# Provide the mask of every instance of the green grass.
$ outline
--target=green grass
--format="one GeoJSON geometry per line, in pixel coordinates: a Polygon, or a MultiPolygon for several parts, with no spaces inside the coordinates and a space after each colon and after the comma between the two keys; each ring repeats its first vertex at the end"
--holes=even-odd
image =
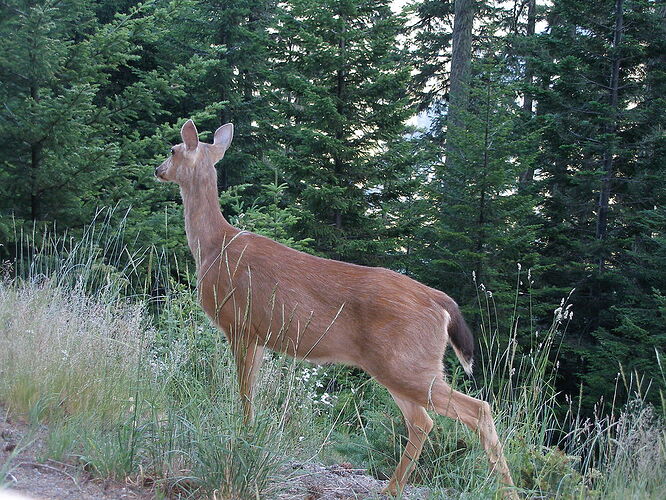
{"type": "MultiPolygon", "coordinates": [[[[42,458],[76,463],[94,475],[153,484],[164,495],[229,498],[271,498],[280,490],[289,474],[288,460],[349,461],[378,477],[389,476],[402,453],[404,426],[400,414],[385,390],[364,376],[344,368],[312,368],[282,356],[270,355],[261,371],[256,399],[257,421],[250,427],[243,425],[232,355],[222,335],[205,319],[189,286],[168,281],[164,255],[153,252],[132,256],[123,251],[121,237],[103,224],[89,228],[81,240],[59,239],[44,233],[24,245],[36,249],[15,263],[15,277],[0,281],[0,403],[9,411],[49,426],[42,458]],[[137,279],[139,269],[151,268],[148,278],[137,279]]],[[[658,499],[666,487],[666,418],[641,399],[647,385],[629,373],[618,379],[632,399],[614,405],[613,413],[583,420],[572,401],[562,419],[554,388],[559,340],[566,329],[565,303],[548,331],[532,333],[533,344],[528,352],[517,352],[518,322],[503,331],[495,317],[491,296],[480,292],[484,325],[480,334],[482,356],[477,362],[475,382],[465,379],[455,367],[450,382],[459,389],[491,401],[516,483],[526,497],[658,499]]],[[[495,477],[490,473],[476,436],[458,423],[439,417],[413,477],[436,493],[453,488],[465,498],[494,498],[499,490],[495,477]]],[[[0,467],[0,481],[12,465],[0,467]]]]}

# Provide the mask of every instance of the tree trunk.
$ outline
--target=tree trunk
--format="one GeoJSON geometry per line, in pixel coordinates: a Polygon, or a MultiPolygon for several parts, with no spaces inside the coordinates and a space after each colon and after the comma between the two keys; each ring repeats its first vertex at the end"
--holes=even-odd
{"type": "MultiPolygon", "coordinates": [[[[469,84],[471,64],[471,53],[472,31],[474,15],[474,0],[455,0],[454,26],[452,36],[452,53],[449,92],[449,101],[447,117],[448,129],[464,127],[464,112],[467,108],[469,96],[469,84]]],[[[455,145],[447,139],[447,150],[455,149],[455,145]]]]}
{"type": "MultiPolygon", "coordinates": [[[[623,30],[623,0],[616,0],[615,9],[615,25],[613,35],[611,68],[609,92],[610,118],[604,128],[604,135],[608,138],[603,157],[603,175],[599,197],[596,230],[596,237],[601,243],[605,240],[607,233],[609,205],[613,172],[616,141],[614,136],[617,128],[620,65],[621,61],[620,52],[623,30]]],[[[598,262],[598,269],[600,273],[604,272],[606,261],[604,247],[600,244],[598,262]]]]}
{"type": "MultiPolygon", "coordinates": [[[[338,46],[343,64],[338,70],[336,76],[336,96],[337,98],[336,109],[341,116],[344,112],[343,102],[345,90],[345,83],[346,73],[344,65],[346,58],[346,23],[342,28],[341,37],[339,41],[338,46]]],[[[338,151],[334,155],[334,167],[337,179],[342,178],[343,162],[338,151]]],[[[341,230],[343,224],[341,211],[338,208],[334,213],[334,223],[336,229],[341,230]]],[[[344,135],[344,131],[341,125],[335,132],[335,136],[338,141],[342,142],[344,135]]]]}
{"type": "MultiPolygon", "coordinates": [[[[39,220],[41,216],[41,211],[39,189],[39,181],[38,176],[40,168],[42,148],[43,149],[42,140],[40,140],[30,145],[31,154],[30,171],[30,201],[31,219],[34,221],[39,220]]],[[[30,93],[31,97],[36,104],[40,99],[39,90],[36,84],[32,84],[30,87],[30,93]]]]}
{"type": "Polygon", "coordinates": [[[489,130],[490,126],[490,108],[491,84],[489,80],[487,83],[486,107],[484,133],[484,144],[483,167],[480,185],[479,186],[479,200],[477,226],[477,232],[476,253],[477,253],[475,270],[477,282],[481,283],[483,279],[483,258],[482,254],[486,239],[486,230],[485,232],[487,204],[486,198],[487,192],[487,179],[489,156],[488,157],[490,140],[489,130]]]}
{"type": "MultiPolygon", "coordinates": [[[[529,59],[529,53],[525,57],[525,70],[524,81],[526,88],[523,98],[523,103],[522,108],[526,119],[532,116],[533,110],[534,100],[529,87],[533,84],[534,73],[532,65],[529,59]]],[[[533,37],[535,33],[536,17],[536,0],[527,0],[528,9],[526,31],[527,38],[533,37]]],[[[520,185],[523,187],[533,181],[534,175],[534,167],[529,167],[520,175],[520,185]]]]}
{"type": "MultiPolygon", "coordinates": [[[[528,0],[528,9],[526,31],[526,35],[528,38],[533,37],[535,33],[536,17],[536,0],[528,0]]],[[[527,114],[531,114],[533,110],[533,97],[530,91],[526,90],[524,94],[523,107],[522,105],[523,111],[527,114]]],[[[530,86],[533,82],[533,68],[531,62],[529,61],[529,57],[525,57],[525,72],[524,81],[527,86],[530,86]]]]}

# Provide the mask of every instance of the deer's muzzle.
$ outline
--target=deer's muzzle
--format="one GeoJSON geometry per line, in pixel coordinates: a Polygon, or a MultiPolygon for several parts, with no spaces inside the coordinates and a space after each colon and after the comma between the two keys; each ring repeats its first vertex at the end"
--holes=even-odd
{"type": "Polygon", "coordinates": [[[162,181],[165,180],[166,180],[163,176],[165,172],[166,168],[165,170],[164,165],[160,165],[160,166],[156,168],[154,174],[157,179],[162,181]]]}

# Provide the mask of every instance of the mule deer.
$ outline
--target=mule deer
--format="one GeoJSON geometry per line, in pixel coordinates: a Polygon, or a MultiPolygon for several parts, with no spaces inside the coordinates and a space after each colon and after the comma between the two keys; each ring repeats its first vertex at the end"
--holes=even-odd
{"type": "MultiPolygon", "coordinates": [[[[213,144],[200,143],[195,125],[190,119],[181,128],[182,143],[171,148],[171,156],[155,170],[158,180],[178,183],[183,198],[186,236],[197,267],[199,300],[206,313],[227,336],[236,360],[240,393],[246,422],[252,421],[253,388],[265,347],[317,363],[338,362],[361,368],[387,388],[402,412],[408,429],[408,443],[385,492],[395,494],[402,491],[433,424],[426,410],[433,409],[439,414],[459,420],[479,435],[491,466],[508,487],[513,483],[492,418],[489,404],[452,389],[443,379],[443,356],[448,342],[468,374],[472,371],[473,337],[456,303],[447,295],[388,269],[366,267],[321,258],[294,250],[265,237],[235,228],[222,216],[219,204],[215,164],[223,157],[232,140],[233,124],[225,124],[215,131],[213,144]]],[[[510,498],[518,498],[512,488],[505,492],[510,498]]]]}

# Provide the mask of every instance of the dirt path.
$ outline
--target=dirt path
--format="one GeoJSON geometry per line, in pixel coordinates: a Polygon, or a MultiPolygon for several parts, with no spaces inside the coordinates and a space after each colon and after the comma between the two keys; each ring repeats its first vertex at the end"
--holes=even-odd
{"type": "Polygon", "coordinates": [[[80,500],[84,499],[97,500],[142,499],[154,498],[154,493],[143,488],[136,488],[116,481],[102,480],[94,480],[78,467],[50,460],[40,461],[38,457],[42,456],[47,428],[33,429],[23,421],[13,419],[0,407],[0,473],[8,472],[5,486],[8,490],[0,490],[0,500],[11,494],[20,495],[19,498],[27,498],[43,500],[80,500]]]}
{"type": "MultiPolygon", "coordinates": [[[[0,480],[3,472],[8,472],[5,489],[0,489],[0,500],[20,499],[49,500],[90,500],[155,499],[157,494],[151,489],[109,480],[93,479],[79,467],[50,460],[40,461],[47,431],[44,426],[35,430],[23,421],[11,418],[0,406],[0,480]]],[[[387,499],[380,492],[387,482],[378,480],[365,474],[365,470],[353,468],[350,464],[327,466],[315,463],[301,463],[293,462],[288,466],[293,470],[288,473],[291,477],[280,494],[269,500],[302,500],[387,499]]],[[[428,490],[423,488],[408,487],[402,498],[406,500],[424,500],[430,498],[428,490]]]]}
{"type": "MultiPolygon", "coordinates": [[[[333,500],[352,499],[375,500],[392,498],[379,493],[389,482],[376,479],[367,475],[364,469],[355,469],[349,464],[326,466],[315,463],[294,463],[294,477],[287,482],[287,486],[283,493],[277,496],[275,500],[293,500],[297,499],[310,500],[333,500]]],[[[407,500],[422,500],[431,499],[428,489],[408,486],[405,490],[401,498],[407,500]]],[[[446,498],[437,496],[437,500],[446,500],[446,498]]]]}

